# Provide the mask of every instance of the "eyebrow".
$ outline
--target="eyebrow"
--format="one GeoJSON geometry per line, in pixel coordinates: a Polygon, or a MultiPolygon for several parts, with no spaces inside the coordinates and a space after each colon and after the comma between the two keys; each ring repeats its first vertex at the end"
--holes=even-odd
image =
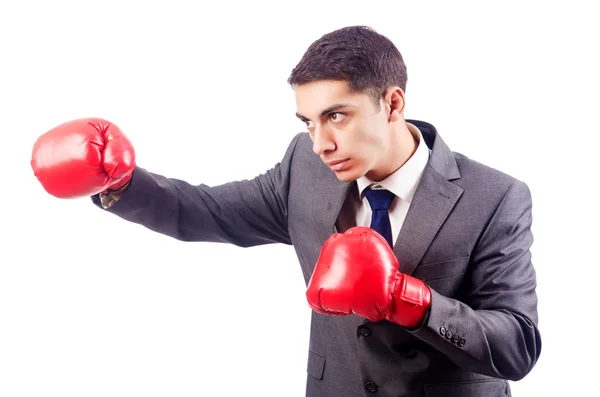
{"type": "MultiPolygon", "coordinates": [[[[354,105],[348,104],[335,104],[331,106],[330,106],[322,111],[319,116],[322,117],[336,110],[346,107],[355,107],[354,105]]],[[[296,113],[296,117],[303,121],[309,120],[308,118],[298,113],[296,113]]]]}

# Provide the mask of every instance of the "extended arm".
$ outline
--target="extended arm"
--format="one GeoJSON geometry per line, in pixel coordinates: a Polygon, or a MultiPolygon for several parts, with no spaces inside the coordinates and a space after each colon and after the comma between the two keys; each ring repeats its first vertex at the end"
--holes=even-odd
{"type": "MultiPolygon", "coordinates": [[[[272,243],[280,243],[291,244],[287,228],[287,198],[291,164],[298,135],[291,142],[282,161],[273,168],[253,179],[231,182],[212,187],[202,184],[195,186],[179,179],[169,178],[149,172],[142,168],[136,166],[129,185],[116,203],[105,210],[125,219],[144,226],[152,230],[183,241],[227,242],[240,246],[249,246],[272,243]]],[[[95,195],[91,198],[97,206],[102,207],[99,196],[95,195]]]]}

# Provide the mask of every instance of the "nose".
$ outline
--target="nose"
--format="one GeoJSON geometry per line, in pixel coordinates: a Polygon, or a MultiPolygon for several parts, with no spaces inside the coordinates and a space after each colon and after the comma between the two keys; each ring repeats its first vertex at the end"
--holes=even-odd
{"type": "Polygon", "coordinates": [[[314,131],[312,139],[313,141],[313,149],[314,153],[320,156],[329,151],[332,151],[336,149],[335,143],[329,131],[325,128],[321,128],[317,126],[314,131]]]}

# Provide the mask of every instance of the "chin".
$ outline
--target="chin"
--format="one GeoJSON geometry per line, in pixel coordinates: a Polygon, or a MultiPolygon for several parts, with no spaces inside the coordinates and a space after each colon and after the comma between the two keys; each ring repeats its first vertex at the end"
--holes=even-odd
{"type": "Polygon", "coordinates": [[[340,182],[351,182],[355,181],[361,177],[360,173],[359,173],[355,170],[351,169],[349,170],[337,172],[334,172],[337,178],[340,182]]]}

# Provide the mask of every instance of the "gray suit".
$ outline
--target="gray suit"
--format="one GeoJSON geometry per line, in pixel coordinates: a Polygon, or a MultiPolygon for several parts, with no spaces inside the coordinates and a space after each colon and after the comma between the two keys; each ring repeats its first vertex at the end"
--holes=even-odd
{"type": "MultiPolygon", "coordinates": [[[[373,323],[357,316],[331,317],[312,313],[306,396],[313,397],[394,396],[461,396],[510,396],[508,381],[521,379],[531,370],[540,355],[541,341],[537,326],[536,278],[529,250],[533,240],[531,232],[531,195],[525,183],[449,150],[432,125],[417,120],[406,120],[418,127],[432,152],[394,248],[400,263],[400,271],[425,281],[432,291],[432,302],[429,314],[419,329],[410,331],[388,321],[373,323]]],[[[342,183],[312,150],[312,142],[305,132],[294,137],[282,161],[269,171],[251,180],[237,181],[214,187],[193,186],[181,180],[169,179],[136,167],[130,187],[118,202],[107,211],[160,233],[185,241],[227,242],[243,247],[271,243],[293,244],[307,284],[324,242],[336,229],[336,219],[348,194],[356,191],[356,183],[342,183]]],[[[99,206],[99,200],[96,196],[91,199],[99,206]]],[[[283,390],[282,397],[292,392],[283,390]]]]}

